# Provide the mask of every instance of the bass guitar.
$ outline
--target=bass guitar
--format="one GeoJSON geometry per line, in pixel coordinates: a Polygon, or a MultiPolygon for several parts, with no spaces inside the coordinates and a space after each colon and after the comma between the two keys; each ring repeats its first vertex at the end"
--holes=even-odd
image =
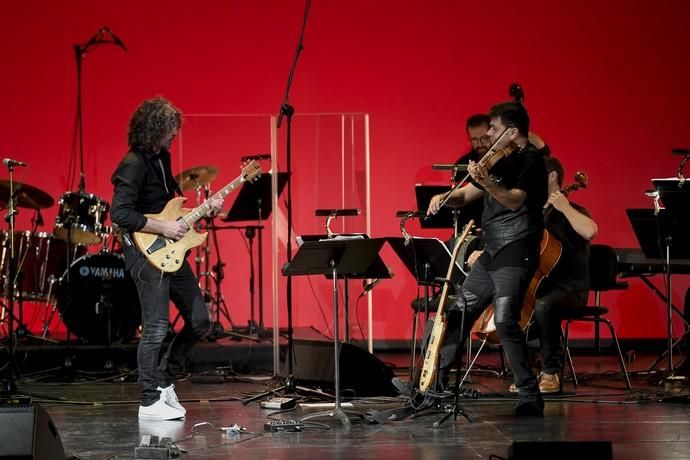
{"type": "Polygon", "coordinates": [[[132,236],[136,246],[154,267],[163,272],[171,273],[180,269],[184,261],[187,251],[203,243],[207,237],[207,233],[199,233],[194,230],[194,224],[208,213],[211,201],[218,198],[224,198],[243,183],[254,181],[261,173],[260,165],[253,160],[242,168],[242,172],[238,177],[210,197],[206,202],[191,210],[181,207],[186,200],[186,197],[175,197],[168,202],[159,214],[145,214],[146,217],[162,220],[183,220],[189,229],[183,237],[176,241],[167,238],[161,235],[142,232],[134,232],[132,236]]]}
{"type": "MultiPolygon", "coordinates": [[[[424,358],[424,361],[419,386],[419,391],[424,394],[428,392],[436,378],[439,359],[440,349],[445,337],[447,323],[446,306],[449,289],[449,281],[446,281],[443,286],[442,293],[424,358]]],[[[446,280],[452,279],[453,272],[456,265],[456,261],[465,240],[474,225],[474,221],[470,220],[465,227],[460,237],[456,242],[455,247],[451,256],[451,261],[447,271],[446,280]]]]}

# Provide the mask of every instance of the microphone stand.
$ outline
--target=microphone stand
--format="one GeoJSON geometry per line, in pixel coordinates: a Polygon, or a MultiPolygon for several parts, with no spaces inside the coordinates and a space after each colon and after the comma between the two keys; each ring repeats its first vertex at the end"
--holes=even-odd
{"type": "MultiPolygon", "coordinates": [[[[289,94],[297,64],[300,55],[303,48],[304,35],[308,16],[311,4],[311,0],[306,0],[304,16],[301,30],[292,65],[288,78],[287,84],[283,100],[281,104],[279,117],[277,123],[277,129],[281,127],[283,117],[287,118],[286,147],[286,165],[288,177],[286,197],[287,203],[287,263],[289,264],[292,260],[292,217],[293,205],[291,189],[292,177],[291,159],[292,127],[292,119],[295,109],[289,103],[289,94]]],[[[288,391],[295,392],[296,385],[293,373],[293,336],[292,313],[292,277],[288,275],[286,292],[287,298],[288,340],[288,352],[287,357],[288,361],[287,374],[285,387],[288,391]]],[[[277,324],[273,328],[280,328],[277,324]]]]}
{"type": "MultiPolygon", "coordinates": [[[[289,94],[298,60],[303,48],[304,34],[311,3],[311,0],[306,0],[305,10],[300,34],[288,80],[277,123],[277,128],[281,127],[283,116],[287,119],[286,145],[287,193],[286,199],[287,215],[287,263],[292,262],[292,228],[291,159],[291,126],[294,109],[289,103],[289,94]]],[[[311,392],[321,396],[329,396],[319,391],[297,386],[293,373],[293,338],[292,315],[292,277],[288,275],[286,292],[287,298],[288,333],[287,376],[283,385],[271,390],[251,396],[242,400],[242,404],[246,405],[253,401],[267,397],[279,392],[286,391],[293,394],[296,390],[311,392]]],[[[279,324],[274,324],[274,331],[279,331],[279,324]]]]}
{"type": "Polygon", "coordinates": [[[14,165],[8,162],[7,166],[9,173],[10,190],[7,215],[5,217],[10,227],[9,235],[10,247],[8,263],[8,271],[7,275],[8,283],[8,305],[9,313],[8,324],[9,354],[7,366],[5,374],[1,381],[0,394],[6,396],[16,394],[17,392],[15,377],[18,373],[18,368],[16,364],[16,341],[17,335],[14,329],[14,300],[15,284],[14,280],[15,250],[14,238],[15,232],[15,216],[17,212],[14,194],[15,194],[13,177],[14,165]]]}

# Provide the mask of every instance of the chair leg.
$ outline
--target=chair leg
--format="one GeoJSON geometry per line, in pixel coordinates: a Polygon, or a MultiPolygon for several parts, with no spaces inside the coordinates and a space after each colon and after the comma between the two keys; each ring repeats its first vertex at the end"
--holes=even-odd
{"type": "MultiPolygon", "coordinates": [[[[601,352],[600,337],[600,333],[599,322],[601,319],[600,315],[595,315],[594,327],[595,343],[595,350],[596,354],[600,354],[601,352]]],[[[600,303],[601,301],[601,292],[597,291],[595,294],[595,304],[598,308],[602,305],[600,303]]]]}
{"type": "Polygon", "coordinates": [[[612,323],[608,319],[604,318],[600,318],[599,321],[606,323],[608,327],[617,351],[619,362],[626,386],[627,391],[632,389],[627,370],[626,369],[624,360],[620,346],[614,329],[612,323]]]}
{"type": "MultiPolygon", "coordinates": [[[[573,380],[575,388],[577,388],[578,384],[577,378],[570,353],[569,344],[569,327],[571,323],[571,320],[566,320],[566,326],[564,336],[564,351],[563,353],[564,357],[563,362],[567,359],[573,380]]],[[[562,364],[561,369],[561,373],[564,378],[564,365],[562,364]]],[[[564,379],[562,377],[561,382],[564,379]]]]}
{"type": "Polygon", "coordinates": [[[411,359],[410,364],[410,372],[409,381],[414,383],[414,378],[416,359],[416,351],[417,341],[416,343],[418,324],[418,320],[419,312],[415,311],[413,318],[413,326],[412,343],[410,359],[411,359]]]}

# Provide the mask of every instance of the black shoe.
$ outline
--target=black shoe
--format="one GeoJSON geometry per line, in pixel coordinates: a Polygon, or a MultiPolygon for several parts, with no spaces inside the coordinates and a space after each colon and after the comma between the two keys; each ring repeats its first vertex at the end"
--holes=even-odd
{"type": "Polygon", "coordinates": [[[525,416],[544,417],[544,404],[543,400],[539,394],[535,396],[531,396],[528,398],[520,398],[520,399],[514,410],[516,416],[525,416]]]}

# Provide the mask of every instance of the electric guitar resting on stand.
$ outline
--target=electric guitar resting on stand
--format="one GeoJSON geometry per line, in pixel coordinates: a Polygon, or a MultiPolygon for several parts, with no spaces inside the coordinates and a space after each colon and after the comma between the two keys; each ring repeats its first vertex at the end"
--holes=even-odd
{"type": "Polygon", "coordinates": [[[191,210],[181,207],[186,200],[186,197],[175,197],[168,202],[159,214],[145,214],[146,217],[161,220],[183,220],[189,229],[183,237],[176,241],[167,238],[161,235],[142,232],[133,232],[133,238],[136,246],[154,267],[164,272],[171,273],[181,268],[188,250],[201,244],[207,239],[207,233],[199,233],[194,230],[194,223],[206,215],[210,208],[210,202],[218,198],[223,198],[243,183],[255,180],[261,173],[261,167],[256,161],[252,161],[242,168],[242,174],[210,197],[206,202],[191,210]]]}
{"type": "MultiPolygon", "coordinates": [[[[446,306],[449,289],[449,281],[446,281],[444,284],[432,331],[430,336],[425,355],[419,386],[419,392],[426,394],[429,390],[436,378],[439,361],[440,349],[443,343],[445,336],[447,323],[446,306]]],[[[462,242],[466,239],[474,224],[474,220],[470,220],[466,226],[461,236],[457,241],[451,257],[451,261],[446,276],[446,280],[451,280],[458,255],[462,246],[462,242]]]]}

